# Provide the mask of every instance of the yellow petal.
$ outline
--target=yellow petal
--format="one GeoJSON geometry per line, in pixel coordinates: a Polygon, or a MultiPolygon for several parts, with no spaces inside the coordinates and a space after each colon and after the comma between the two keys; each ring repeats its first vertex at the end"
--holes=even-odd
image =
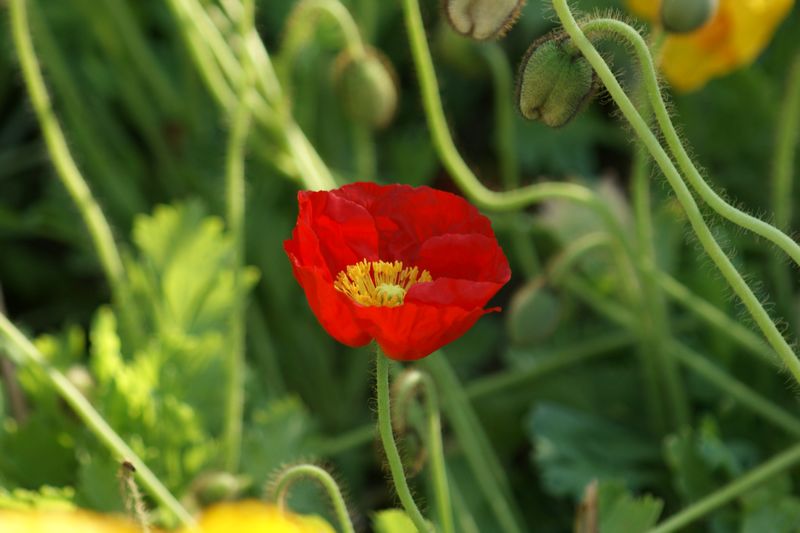
{"type": "Polygon", "coordinates": [[[702,87],[707,81],[753,62],[769,42],[779,23],[788,15],[795,0],[720,0],[718,11],[712,20],[700,29],[687,35],[671,35],[666,39],[661,56],[661,69],[676,90],[687,91],[702,87]]]}
{"type": "Polygon", "coordinates": [[[141,530],[127,522],[109,517],[82,511],[0,511],[0,532],[5,533],[141,533],[141,530]]]}
{"type": "Polygon", "coordinates": [[[272,505],[268,505],[255,501],[245,501],[243,502],[218,504],[205,511],[199,521],[199,530],[203,533],[262,533],[266,532],[275,533],[335,533],[334,529],[325,521],[317,517],[296,515],[272,505]]]}
{"type": "Polygon", "coordinates": [[[660,0],[626,0],[627,9],[639,17],[650,22],[654,22],[658,19],[660,4],[660,0]]]}

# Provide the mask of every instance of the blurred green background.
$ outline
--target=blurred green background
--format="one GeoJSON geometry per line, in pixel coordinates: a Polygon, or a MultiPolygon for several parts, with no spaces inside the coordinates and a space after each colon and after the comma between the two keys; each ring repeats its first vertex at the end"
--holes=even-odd
{"type": "MultiPolygon", "coordinates": [[[[34,43],[71,150],[104,211],[123,251],[145,330],[132,334],[121,327],[84,225],[53,170],[19,72],[6,19],[0,35],[0,286],[8,316],[38,338],[40,350],[85,388],[97,408],[178,495],[200,505],[208,495],[209,473],[220,471],[221,387],[218,379],[231,303],[231,243],[221,220],[228,117],[208,91],[181,36],[178,19],[165,3],[118,0],[29,1],[34,43]]],[[[519,238],[533,241],[541,265],[549,265],[569,243],[598,229],[596,219],[585,209],[559,201],[512,214],[490,214],[515,274],[496,300],[505,312],[484,317],[468,335],[444,349],[451,368],[432,362],[428,368],[445,390],[445,443],[461,530],[497,531],[497,517],[474,461],[495,462],[503,473],[489,472],[526,531],[568,531],[585,486],[595,477],[664,499],[665,513],[674,512],[788,446],[798,435],[773,428],[701,377],[685,370],[682,375],[691,407],[691,427],[654,429],[644,407],[645,391],[635,359],[637,334],[610,322],[575,294],[574,284],[556,282],[527,264],[519,238]],[[556,369],[508,383],[493,378],[521,374],[556,361],[556,369]],[[559,366],[558,359],[601,351],[603,356],[559,366]],[[477,418],[459,422],[452,417],[473,410],[477,418]]],[[[246,431],[241,480],[213,478],[231,494],[258,495],[276,468],[315,456],[333,468],[359,518],[395,503],[372,434],[372,357],[369,349],[349,349],[328,338],[311,314],[281,246],[294,224],[298,188],[282,142],[257,127],[249,145],[247,173],[247,261],[252,288],[248,305],[246,431]]],[[[279,48],[294,1],[269,0],[257,2],[257,28],[281,73],[297,123],[340,183],[362,180],[428,185],[457,192],[435,153],[426,126],[399,2],[345,0],[367,41],[387,55],[396,72],[400,98],[396,119],[385,129],[367,134],[345,117],[333,83],[332,69],[343,44],[336,28],[323,19],[288,64],[279,48]]],[[[771,219],[770,177],[776,126],[788,67],[798,52],[799,9],[794,9],[756,64],[709,83],[703,90],[671,98],[677,123],[713,186],[738,206],[771,219]]],[[[100,510],[121,510],[114,463],[33,369],[21,369],[3,386],[0,439],[0,503],[64,499],[100,510]],[[22,412],[8,400],[16,380],[26,401],[22,412]]],[[[501,188],[496,121],[497,105],[512,105],[512,92],[497,100],[486,55],[500,52],[514,70],[529,44],[554,27],[555,17],[543,1],[529,0],[517,25],[497,44],[470,44],[444,27],[438,2],[425,0],[423,8],[451,131],[463,156],[489,188],[501,188]]],[[[578,181],[598,190],[632,234],[628,187],[633,147],[609,100],[602,97],[566,127],[556,130],[514,116],[515,143],[510,146],[524,184],[546,179],[578,181]]],[[[749,329],[749,320],[690,235],[681,210],[654,171],[655,244],[660,268],[749,329]]],[[[672,335],[792,414],[798,405],[786,377],[747,356],[728,332],[710,327],[676,304],[669,305],[672,335]]],[[[800,519],[800,499],[792,495],[797,478],[786,474],[711,516],[697,531],[795,531],[800,519]]],[[[724,223],[713,227],[735,259],[792,336],[797,330],[795,288],[778,293],[771,270],[778,252],[724,223]]],[[[567,275],[591,286],[601,300],[619,304],[625,279],[602,250],[587,257],[567,275]]],[[[602,46],[629,87],[635,83],[634,66],[620,47],[602,46]]],[[[230,40],[235,30],[223,3],[201,2],[210,18],[230,40]]],[[[292,500],[298,510],[327,513],[322,496],[308,489],[292,500]]],[[[619,2],[580,0],[580,11],[623,9],[619,2]]],[[[411,435],[405,450],[412,460],[420,441],[411,435]]],[[[426,477],[416,475],[419,495],[426,495],[426,477]]]]}

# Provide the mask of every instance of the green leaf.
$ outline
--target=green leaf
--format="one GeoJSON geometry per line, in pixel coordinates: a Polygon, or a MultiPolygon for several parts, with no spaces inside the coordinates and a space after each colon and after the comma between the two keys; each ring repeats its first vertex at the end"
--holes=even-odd
{"type": "Polygon", "coordinates": [[[622,483],[612,481],[600,483],[598,487],[598,501],[599,529],[600,533],[640,533],[649,530],[657,521],[663,507],[662,501],[651,496],[647,495],[640,497],[635,497],[628,492],[622,483]]]}
{"type": "Polygon", "coordinates": [[[792,495],[793,488],[791,477],[787,475],[783,475],[771,480],[745,495],[742,499],[741,533],[759,533],[767,531],[771,533],[797,533],[800,522],[800,499],[792,495]]]}
{"type": "Polygon", "coordinates": [[[256,410],[245,428],[242,451],[242,471],[252,477],[254,485],[261,486],[276,471],[283,465],[297,461],[309,451],[308,441],[312,430],[312,423],[309,413],[297,398],[289,397],[270,402],[266,407],[256,410]]]}
{"type": "Polygon", "coordinates": [[[560,496],[571,494],[577,499],[582,495],[585,486],[593,480],[620,479],[634,489],[657,482],[659,448],[638,433],[596,416],[580,412],[557,404],[541,403],[528,416],[528,433],[534,444],[534,459],[541,472],[544,487],[552,494],[560,496]]]}
{"type": "Polygon", "coordinates": [[[10,491],[0,487],[0,509],[25,510],[39,509],[54,510],[71,510],[75,508],[74,500],[75,496],[75,491],[70,487],[56,487],[45,485],[35,490],[15,489],[10,491]]]}

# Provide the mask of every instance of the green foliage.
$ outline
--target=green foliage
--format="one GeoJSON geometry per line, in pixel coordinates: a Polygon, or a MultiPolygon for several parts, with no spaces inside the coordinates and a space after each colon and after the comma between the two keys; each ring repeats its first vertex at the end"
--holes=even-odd
{"type": "Polygon", "coordinates": [[[577,499],[583,492],[585,486],[594,479],[605,480],[623,480],[629,487],[638,488],[647,486],[658,480],[657,459],[659,449],[641,435],[601,418],[558,405],[545,403],[537,405],[528,417],[527,426],[534,448],[534,458],[541,473],[544,486],[550,493],[561,496],[571,494],[577,499]]]}
{"type": "Polygon", "coordinates": [[[661,514],[663,503],[659,500],[650,496],[636,497],[632,496],[621,483],[607,482],[599,484],[597,491],[597,503],[599,519],[599,533],[643,533],[653,527],[661,514]]]}

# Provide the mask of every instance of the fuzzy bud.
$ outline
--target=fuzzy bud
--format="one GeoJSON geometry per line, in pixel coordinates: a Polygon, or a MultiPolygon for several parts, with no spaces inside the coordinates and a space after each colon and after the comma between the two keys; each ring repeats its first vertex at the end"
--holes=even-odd
{"type": "Polygon", "coordinates": [[[364,54],[356,57],[343,51],[337,60],[334,69],[334,83],[338,97],[346,115],[355,122],[373,129],[379,129],[387,125],[394,116],[398,101],[398,92],[394,70],[386,57],[377,50],[370,49],[364,54]]]}
{"type": "Polygon", "coordinates": [[[593,70],[584,57],[570,45],[566,38],[549,36],[534,43],[527,52],[520,67],[517,85],[517,101],[521,114],[527,119],[540,121],[551,127],[557,128],[566,124],[584,108],[594,96],[596,84],[593,70]]]}
{"type": "Polygon", "coordinates": [[[513,25],[516,21],[525,2],[524,0],[444,0],[443,6],[446,17],[455,31],[461,34],[477,40],[484,40],[497,37],[502,37],[513,25]]]}
{"type": "Polygon", "coordinates": [[[662,24],[665,30],[671,33],[688,33],[698,29],[708,23],[714,15],[717,9],[718,4],[718,0],[663,0],[661,5],[660,14],[662,24]]]}

